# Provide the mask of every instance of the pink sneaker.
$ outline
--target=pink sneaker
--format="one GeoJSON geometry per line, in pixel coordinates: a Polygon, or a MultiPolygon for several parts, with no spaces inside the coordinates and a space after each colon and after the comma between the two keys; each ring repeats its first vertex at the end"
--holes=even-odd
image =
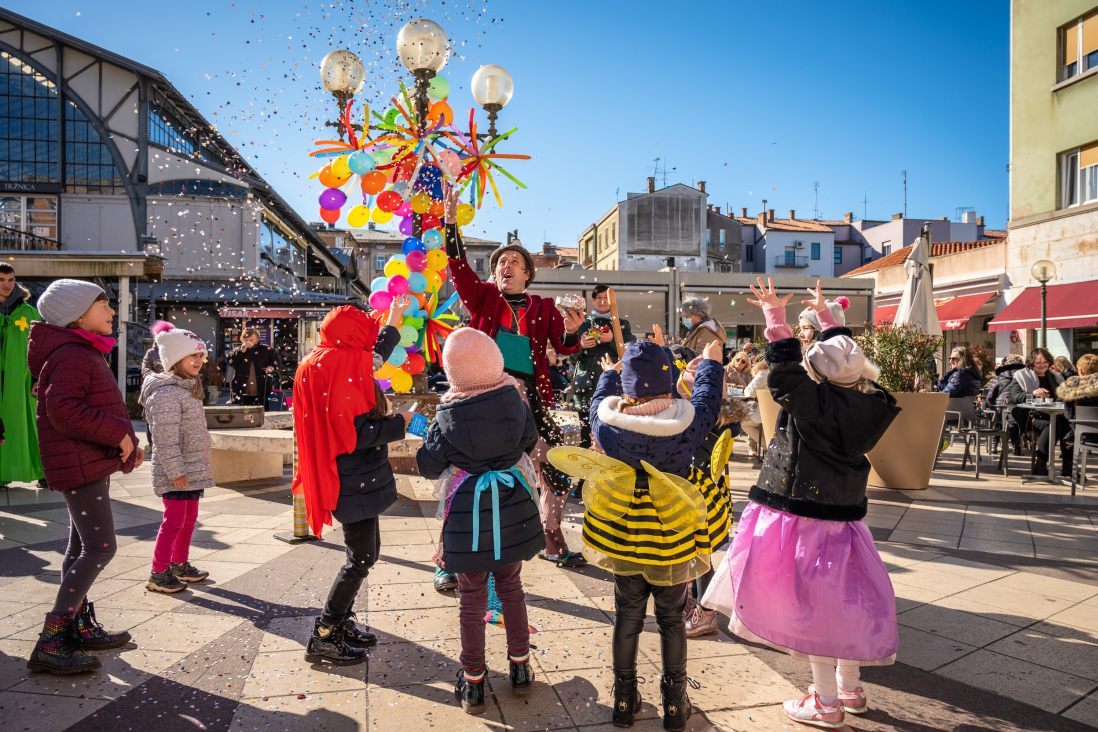
{"type": "Polygon", "coordinates": [[[798,700],[787,700],[783,705],[783,710],[790,719],[809,725],[825,728],[836,728],[844,725],[845,715],[842,707],[839,702],[829,707],[823,704],[814,689],[810,689],[810,693],[798,700]]]}
{"type": "Polygon", "coordinates": [[[838,688],[838,702],[845,712],[856,714],[864,714],[868,709],[867,700],[863,688],[860,686],[851,691],[846,691],[840,685],[838,688]]]}

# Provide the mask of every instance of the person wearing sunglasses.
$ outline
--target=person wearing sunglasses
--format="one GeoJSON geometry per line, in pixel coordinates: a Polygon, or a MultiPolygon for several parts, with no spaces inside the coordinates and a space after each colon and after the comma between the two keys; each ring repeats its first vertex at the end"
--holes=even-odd
{"type": "Polygon", "coordinates": [[[948,360],[950,369],[938,383],[938,391],[948,394],[952,398],[974,397],[980,393],[982,384],[982,373],[971,353],[966,347],[959,346],[953,349],[948,360]]]}

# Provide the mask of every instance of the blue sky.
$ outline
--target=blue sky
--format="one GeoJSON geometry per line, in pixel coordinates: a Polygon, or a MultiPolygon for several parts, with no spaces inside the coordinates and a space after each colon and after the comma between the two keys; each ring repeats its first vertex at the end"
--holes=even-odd
{"type": "Polygon", "coordinates": [[[1008,208],[1008,5],[992,1],[893,3],[869,2],[535,2],[512,0],[350,3],[270,0],[157,3],[56,1],[16,9],[34,19],[162,71],[307,220],[317,220],[318,183],[307,178],[318,167],[306,155],[326,133],[318,125],[335,116],[314,65],[331,49],[349,47],[366,61],[371,80],[359,98],[380,111],[405,75],[394,59],[395,32],[408,18],[429,17],[444,25],[457,50],[442,73],[451,82],[451,104],[461,122],[474,104],[467,83],[480,64],[497,63],[513,74],[516,95],[500,115],[500,129],[519,129],[499,150],[535,156],[507,166],[529,189],[504,186],[502,211],[487,200],[469,232],[499,240],[516,227],[528,249],[546,241],[574,247],[577,235],[629,192],[642,191],[659,158],[668,183],[706,181],[711,204],[756,214],[763,199],[782,216],[812,217],[816,201],[813,184],[818,181],[820,218],[839,218],[844,212],[884,219],[904,210],[903,170],[907,171],[907,209],[910,217],[954,217],[957,206],[972,206],[993,227],[1004,227],[1008,208]]]}

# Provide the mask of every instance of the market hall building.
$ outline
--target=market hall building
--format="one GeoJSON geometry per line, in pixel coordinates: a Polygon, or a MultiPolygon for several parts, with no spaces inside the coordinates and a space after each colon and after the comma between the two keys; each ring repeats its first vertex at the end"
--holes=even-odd
{"type": "MultiPolygon", "coordinates": [[[[131,379],[148,339],[147,326],[153,318],[168,319],[197,333],[223,356],[246,323],[259,325],[265,341],[279,348],[290,369],[304,351],[317,317],[335,304],[360,301],[368,289],[358,280],[348,254],[330,248],[159,71],[0,8],[0,250],[13,256],[19,279],[37,296],[52,279],[78,273],[103,285],[119,308],[131,379]],[[103,276],[96,259],[122,253],[142,254],[148,264],[130,276],[103,276]],[[63,270],[50,267],[60,260],[68,262],[63,270]]],[[[111,357],[120,374],[126,373],[116,354],[111,357]]]]}

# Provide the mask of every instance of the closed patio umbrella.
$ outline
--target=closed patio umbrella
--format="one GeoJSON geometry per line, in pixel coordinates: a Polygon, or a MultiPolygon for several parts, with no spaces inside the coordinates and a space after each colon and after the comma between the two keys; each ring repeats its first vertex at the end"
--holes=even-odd
{"type": "Polygon", "coordinates": [[[929,335],[942,335],[941,325],[937,315],[933,293],[932,277],[928,263],[929,251],[929,234],[925,229],[923,235],[916,239],[914,246],[904,264],[908,277],[900,304],[893,322],[896,326],[911,323],[919,325],[929,335]]]}

